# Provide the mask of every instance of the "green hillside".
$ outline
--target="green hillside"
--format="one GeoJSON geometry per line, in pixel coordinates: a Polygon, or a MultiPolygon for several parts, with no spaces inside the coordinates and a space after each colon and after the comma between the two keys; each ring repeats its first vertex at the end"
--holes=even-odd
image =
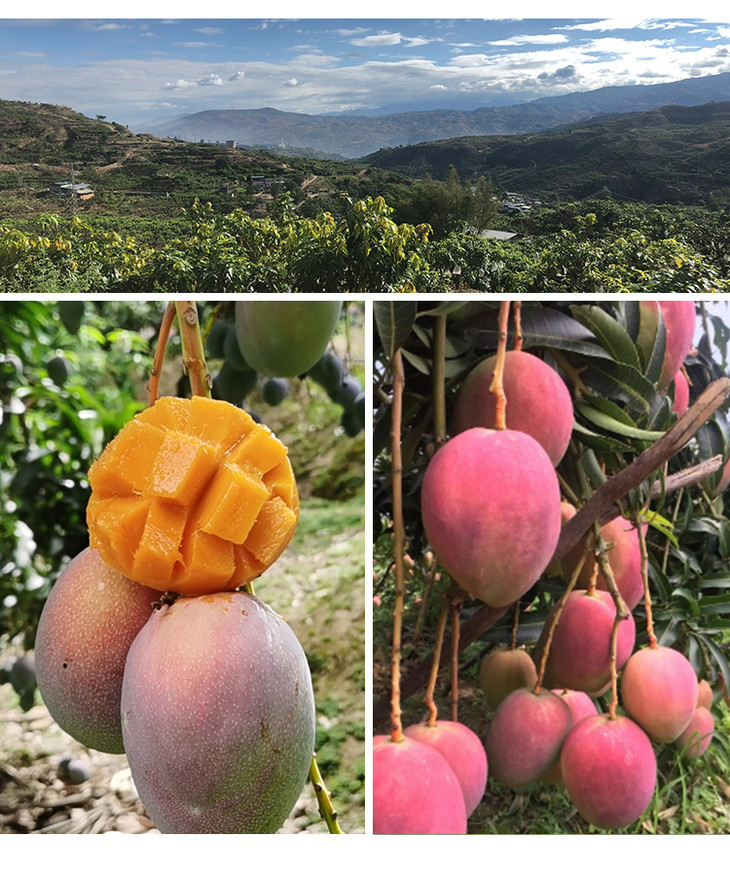
{"type": "Polygon", "coordinates": [[[544,198],[575,199],[608,195],[642,202],[718,206],[730,203],[730,101],[693,107],[669,106],[648,112],[604,119],[548,133],[512,136],[457,138],[380,151],[363,159],[371,166],[397,171],[418,179],[428,173],[443,180],[453,164],[462,180],[486,176],[499,187],[544,198]]]}
{"type": "Polygon", "coordinates": [[[264,214],[266,204],[277,190],[288,189],[299,203],[312,201],[309,212],[317,212],[320,202],[337,189],[358,197],[382,192],[383,187],[397,182],[396,174],[342,162],[305,157],[285,157],[230,147],[223,143],[194,143],[157,138],[149,134],[134,134],[125,127],[102,118],[90,119],[65,107],[0,100],[0,190],[5,218],[28,218],[47,212],[68,212],[70,204],[47,195],[51,184],[71,180],[91,186],[93,198],[74,204],[74,208],[90,217],[172,218],[196,199],[210,203],[221,213],[239,207],[264,214]]]}

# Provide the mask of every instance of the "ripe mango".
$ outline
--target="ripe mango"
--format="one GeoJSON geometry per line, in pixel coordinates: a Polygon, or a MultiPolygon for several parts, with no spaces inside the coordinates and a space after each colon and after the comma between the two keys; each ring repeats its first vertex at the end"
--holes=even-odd
{"type": "MultiPolygon", "coordinates": [[[[529,433],[545,450],[555,467],[566,452],[571,436],[574,418],[571,394],[557,371],[535,355],[521,350],[508,350],[504,362],[503,386],[506,398],[506,425],[509,429],[529,433]]],[[[495,394],[490,391],[498,356],[494,355],[480,362],[469,374],[458,392],[450,431],[455,434],[472,427],[495,427],[497,402],[495,394]]]]}
{"type": "Polygon", "coordinates": [[[156,611],[134,641],[127,659],[122,690],[121,710],[125,749],[139,797],[161,833],[274,833],[282,825],[305,785],[314,749],[315,711],[311,677],[304,651],[287,623],[258,598],[244,592],[224,592],[180,599],[156,611]]]}
{"type": "Polygon", "coordinates": [[[611,829],[628,827],[643,814],[653,797],[656,781],[657,766],[652,744],[640,727],[627,717],[620,715],[612,719],[608,714],[597,714],[582,720],[573,727],[564,743],[561,755],[562,772],[569,796],[584,819],[597,827],[611,829]]]}
{"type": "Polygon", "coordinates": [[[35,663],[38,686],[44,703],[59,726],[84,745],[107,753],[120,754],[124,752],[120,715],[121,688],[125,661],[129,647],[150,616],[160,592],[138,584],[105,565],[96,549],[86,549],[71,561],[52,588],[40,618],[35,645],[35,663]]]}
{"type": "Polygon", "coordinates": [[[467,817],[463,792],[456,775],[444,757],[429,745],[406,736],[400,741],[394,741],[387,735],[378,735],[373,738],[373,785],[372,806],[374,834],[465,834],[467,817]]]}
{"type": "Polygon", "coordinates": [[[471,595],[494,607],[506,606],[517,600],[536,582],[551,560],[561,528],[560,490],[555,470],[545,450],[528,434],[511,430],[495,431],[475,426],[455,436],[437,451],[426,470],[422,484],[421,503],[423,525],[433,550],[454,580],[471,595]]]}

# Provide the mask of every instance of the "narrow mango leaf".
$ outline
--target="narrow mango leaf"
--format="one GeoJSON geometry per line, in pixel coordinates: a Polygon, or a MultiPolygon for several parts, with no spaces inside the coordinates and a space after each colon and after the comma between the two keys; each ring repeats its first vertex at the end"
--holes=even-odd
{"type": "Polygon", "coordinates": [[[654,529],[661,533],[665,537],[678,549],[680,548],[679,542],[673,532],[673,525],[671,521],[657,512],[648,512],[643,515],[643,519],[654,529]]]}
{"type": "MultiPolygon", "coordinates": [[[[433,309],[423,310],[419,312],[418,317],[439,315],[442,314],[458,316],[461,310],[469,311],[477,301],[452,300],[439,303],[433,309]]],[[[483,307],[489,304],[478,302],[479,307],[483,307]]]]}
{"type": "Polygon", "coordinates": [[[635,368],[617,361],[596,359],[591,361],[589,368],[580,375],[584,383],[594,392],[627,405],[632,412],[634,420],[643,425],[647,421],[657,392],[655,386],[649,381],[635,368]]]}
{"type": "Polygon", "coordinates": [[[593,424],[607,431],[638,440],[652,442],[664,436],[664,431],[650,431],[641,429],[623,422],[587,403],[580,401],[575,406],[576,411],[593,424]]]}
{"type": "Polygon", "coordinates": [[[573,431],[582,443],[600,454],[611,452],[625,453],[627,452],[631,453],[636,452],[636,448],[628,444],[608,436],[594,432],[579,422],[574,421],[573,427],[573,431]]]}
{"type": "Polygon", "coordinates": [[[416,301],[389,301],[374,301],[373,306],[374,319],[384,350],[391,360],[395,351],[403,345],[409,337],[416,315],[416,301]]]}
{"type": "Polygon", "coordinates": [[[725,618],[722,616],[710,615],[704,618],[704,624],[707,628],[715,630],[726,630],[730,629],[730,618],[725,618]]]}
{"type": "Polygon", "coordinates": [[[658,382],[664,362],[666,343],[666,331],[663,318],[659,307],[652,305],[655,301],[638,301],[636,315],[638,319],[638,328],[637,333],[633,334],[643,365],[643,371],[649,381],[654,383],[658,382]]]}
{"type": "Polygon", "coordinates": [[[590,305],[582,304],[571,306],[571,311],[574,317],[594,334],[603,348],[607,351],[614,360],[621,361],[640,370],[641,364],[636,346],[622,325],[610,314],[597,305],[590,305]]]}
{"type": "Polygon", "coordinates": [[[405,359],[420,372],[429,375],[431,372],[431,362],[429,358],[422,357],[415,354],[404,348],[402,348],[401,353],[405,359]]]}
{"type": "Polygon", "coordinates": [[[726,614],[730,617],[730,592],[718,595],[708,595],[702,596],[699,602],[699,607],[702,613],[717,614],[726,614]]]}
{"type": "Polygon", "coordinates": [[[722,673],[726,688],[730,688],[730,667],[725,652],[710,638],[708,634],[701,635],[701,643],[708,649],[721,673],[722,673]]]}
{"type": "Polygon", "coordinates": [[[649,429],[660,430],[666,430],[670,426],[672,419],[672,401],[668,396],[657,393],[652,404],[647,420],[645,423],[649,429]]]}
{"type": "Polygon", "coordinates": [[[657,328],[653,343],[650,348],[648,357],[644,366],[644,373],[647,379],[654,384],[658,383],[663,366],[666,350],[666,330],[662,319],[657,323],[657,328]]]}
{"type": "Polygon", "coordinates": [[[586,402],[620,422],[630,427],[634,427],[635,423],[629,414],[621,407],[608,398],[595,394],[588,393],[582,395],[582,400],[586,402]]]}
{"type": "Polygon", "coordinates": [[[702,576],[702,588],[730,588],[730,573],[715,573],[711,574],[706,574],[702,576]]]}

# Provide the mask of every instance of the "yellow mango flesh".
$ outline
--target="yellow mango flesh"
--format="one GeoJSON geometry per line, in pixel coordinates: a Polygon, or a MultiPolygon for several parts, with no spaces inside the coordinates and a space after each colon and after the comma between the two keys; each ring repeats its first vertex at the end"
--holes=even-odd
{"type": "Polygon", "coordinates": [[[126,425],[88,471],[92,492],[86,513],[91,547],[98,549],[106,564],[139,583],[160,590],[195,595],[234,589],[253,580],[277,559],[292,538],[298,520],[299,506],[297,487],[286,449],[266,426],[257,424],[246,412],[226,402],[202,397],[184,398],[163,397],[126,425]]]}

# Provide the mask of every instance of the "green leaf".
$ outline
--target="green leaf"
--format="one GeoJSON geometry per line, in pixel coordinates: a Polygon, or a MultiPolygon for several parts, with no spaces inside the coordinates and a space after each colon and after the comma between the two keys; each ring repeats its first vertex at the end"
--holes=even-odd
{"type": "Polygon", "coordinates": [[[700,637],[702,643],[708,649],[724,678],[726,688],[730,689],[730,667],[725,652],[706,634],[702,634],[700,637]]]}
{"type": "Polygon", "coordinates": [[[581,374],[584,382],[592,391],[614,400],[624,402],[634,414],[635,421],[642,423],[648,420],[656,394],[656,388],[635,368],[625,364],[611,360],[592,360],[588,370],[581,374]]]}
{"type": "Polygon", "coordinates": [[[395,351],[403,345],[409,337],[416,315],[416,301],[374,301],[373,306],[374,320],[384,349],[391,360],[395,351]]]}
{"type": "Polygon", "coordinates": [[[637,451],[635,447],[629,444],[618,440],[603,434],[599,434],[591,430],[579,422],[574,421],[573,426],[573,432],[578,435],[580,442],[597,452],[601,454],[614,452],[623,453],[627,452],[632,453],[637,451]]]}
{"type": "MultiPolygon", "coordinates": [[[[521,309],[521,323],[523,348],[541,347],[554,348],[574,352],[585,356],[601,358],[610,358],[609,353],[599,345],[593,334],[577,321],[561,311],[534,306],[524,305],[521,309]]],[[[499,337],[497,323],[497,314],[493,311],[479,314],[466,319],[462,323],[466,338],[475,345],[484,348],[496,348],[499,337]]],[[[514,338],[514,331],[511,325],[508,334],[508,345],[514,338]]]]}
{"type": "Polygon", "coordinates": [[[632,425],[628,425],[609,414],[587,403],[580,401],[575,406],[575,410],[593,424],[607,431],[631,438],[652,442],[665,435],[663,431],[651,431],[643,430],[632,425]]]}
{"type": "Polygon", "coordinates": [[[429,375],[431,372],[431,360],[415,354],[402,347],[401,352],[405,360],[406,360],[420,372],[429,375]]]}
{"type": "Polygon", "coordinates": [[[598,306],[582,304],[571,306],[571,311],[574,317],[595,335],[603,348],[609,353],[614,360],[620,361],[639,369],[641,365],[638,352],[630,336],[614,317],[598,306]]]}
{"type": "Polygon", "coordinates": [[[702,596],[699,602],[699,607],[701,612],[711,614],[723,614],[727,613],[730,617],[730,592],[717,595],[706,595],[702,596]]]}

